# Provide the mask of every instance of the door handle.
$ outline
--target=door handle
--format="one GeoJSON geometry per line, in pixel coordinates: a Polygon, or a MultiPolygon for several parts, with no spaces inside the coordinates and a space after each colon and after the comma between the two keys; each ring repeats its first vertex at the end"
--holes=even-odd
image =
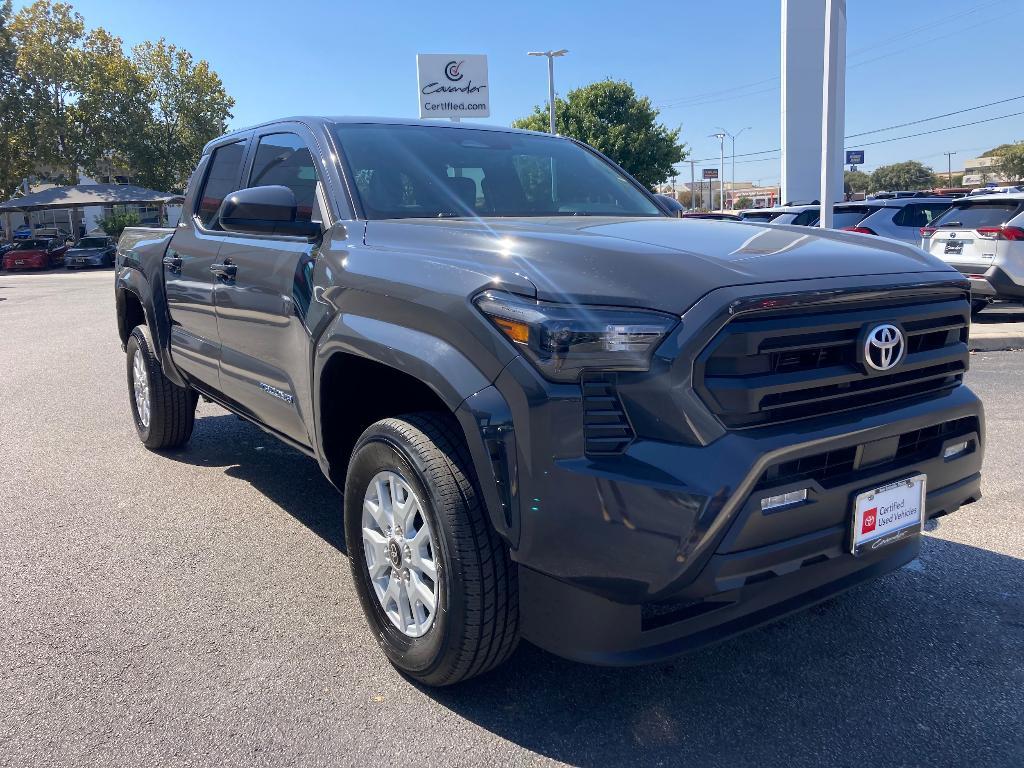
{"type": "Polygon", "coordinates": [[[221,263],[213,263],[210,267],[210,271],[220,277],[228,279],[234,279],[237,272],[237,265],[233,264],[229,259],[225,259],[225,261],[221,263]]]}
{"type": "Polygon", "coordinates": [[[181,256],[174,256],[164,256],[162,260],[163,265],[176,272],[180,271],[182,264],[181,256]]]}

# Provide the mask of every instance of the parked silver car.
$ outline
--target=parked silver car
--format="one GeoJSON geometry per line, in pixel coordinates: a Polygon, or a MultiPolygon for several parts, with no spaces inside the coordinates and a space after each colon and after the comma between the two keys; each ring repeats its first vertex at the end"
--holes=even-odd
{"type": "Polygon", "coordinates": [[[917,245],[921,242],[921,228],[927,226],[938,216],[947,210],[953,203],[953,199],[942,197],[891,198],[835,205],[833,213],[833,228],[890,238],[917,245]]]}

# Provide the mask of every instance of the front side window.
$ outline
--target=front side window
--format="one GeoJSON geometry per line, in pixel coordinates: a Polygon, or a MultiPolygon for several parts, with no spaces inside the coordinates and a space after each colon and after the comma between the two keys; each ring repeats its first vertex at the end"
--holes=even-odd
{"type": "Polygon", "coordinates": [[[290,133],[278,133],[260,137],[247,187],[278,185],[288,187],[295,195],[297,203],[297,220],[323,222],[316,194],[318,177],[311,153],[305,143],[298,135],[290,133]]]}
{"type": "Polygon", "coordinates": [[[550,136],[436,126],[353,124],[337,124],[334,129],[345,156],[366,216],[371,219],[500,216],[662,216],[666,215],[618,169],[573,142],[550,136]]]}
{"type": "Polygon", "coordinates": [[[199,196],[199,202],[196,208],[197,215],[204,227],[208,229],[217,229],[216,216],[224,197],[238,189],[238,181],[245,148],[245,141],[234,142],[214,149],[203,189],[199,196]]]}

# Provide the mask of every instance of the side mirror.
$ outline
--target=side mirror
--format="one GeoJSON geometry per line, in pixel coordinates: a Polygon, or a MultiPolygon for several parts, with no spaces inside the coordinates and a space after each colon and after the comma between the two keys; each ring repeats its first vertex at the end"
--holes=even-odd
{"type": "Polygon", "coordinates": [[[236,191],[225,197],[218,211],[217,220],[224,231],[248,234],[285,235],[312,238],[318,236],[322,230],[320,224],[316,222],[297,220],[297,202],[293,191],[286,186],[274,185],[247,188],[236,191]]]}

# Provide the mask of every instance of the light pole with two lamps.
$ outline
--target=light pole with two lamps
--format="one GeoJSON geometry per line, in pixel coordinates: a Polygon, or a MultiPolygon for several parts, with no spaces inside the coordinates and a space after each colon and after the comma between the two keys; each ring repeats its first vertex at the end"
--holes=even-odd
{"type": "Polygon", "coordinates": [[[549,101],[549,132],[554,135],[556,132],[556,115],[553,62],[555,57],[561,57],[568,53],[567,48],[555,51],[540,51],[528,52],[528,56],[543,56],[548,58],[548,79],[549,101]]]}

